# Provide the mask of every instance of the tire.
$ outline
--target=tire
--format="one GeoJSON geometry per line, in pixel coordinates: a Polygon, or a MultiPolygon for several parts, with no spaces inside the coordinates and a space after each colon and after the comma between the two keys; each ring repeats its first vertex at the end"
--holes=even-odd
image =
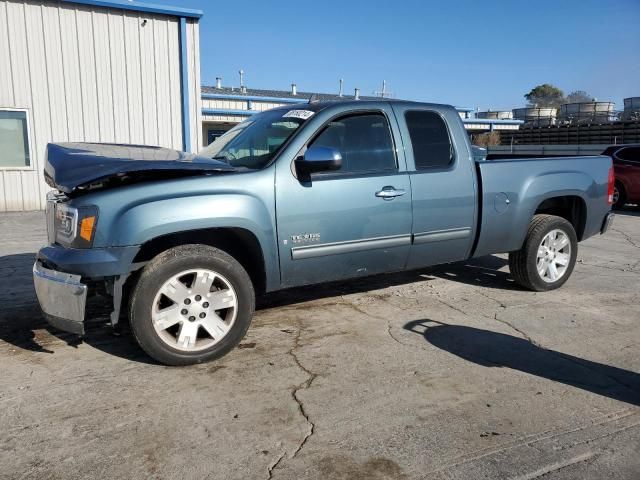
{"type": "Polygon", "coordinates": [[[249,327],[255,307],[255,293],[250,277],[240,263],[224,251],[205,245],[183,245],[168,250],[158,255],[145,266],[132,292],[129,311],[131,330],[140,347],[151,357],[164,365],[179,366],[200,363],[222,357],[240,343],[249,327]]]}
{"type": "Polygon", "coordinates": [[[509,265],[511,273],[516,283],[528,289],[539,292],[553,290],[562,286],[569,278],[574,268],[578,252],[577,238],[574,228],[566,219],[557,216],[540,214],[534,216],[529,226],[523,247],[518,251],[509,253],[509,265]],[[566,246],[561,248],[555,248],[563,244],[566,238],[566,246]],[[542,274],[539,270],[538,266],[542,268],[542,274]],[[555,241],[552,233],[555,232],[555,241]],[[566,264],[562,265],[563,260],[566,264]]]}
{"type": "Polygon", "coordinates": [[[621,183],[615,181],[614,190],[614,202],[612,206],[613,209],[619,210],[623,208],[627,201],[626,197],[626,193],[621,183]]]}

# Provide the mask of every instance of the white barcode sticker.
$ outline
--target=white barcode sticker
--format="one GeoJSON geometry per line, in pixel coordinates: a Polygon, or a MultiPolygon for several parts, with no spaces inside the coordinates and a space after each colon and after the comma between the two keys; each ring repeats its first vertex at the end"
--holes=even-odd
{"type": "Polygon", "coordinates": [[[289,111],[283,115],[283,118],[297,118],[305,120],[309,118],[314,115],[315,112],[307,110],[291,110],[289,111]]]}

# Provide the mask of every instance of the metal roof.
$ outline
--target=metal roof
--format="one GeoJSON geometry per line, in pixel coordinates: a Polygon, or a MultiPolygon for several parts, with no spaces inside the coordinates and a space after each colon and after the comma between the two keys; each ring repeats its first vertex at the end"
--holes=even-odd
{"type": "Polygon", "coordinates": [[[187,18],[192,18],[199,19],[204,13],[200,10],[190,9],[179,7],[149,3],[137,1],[115,0],[61,0],[65,3],[69,3],[125,10],[166,15],[187,18]]]}
{"type": "MultiPolygon", "coordinates": [[[[313,94],[321,101],[354,99],[354,95],[344,95],[341,97],[336,94],[297,91],[297,95],[293,95],[290,91],[246,88],[246,92],[242,92],[239,87],[223,87],[219,89],[215,87],[207,86],[202,86],[201,89],[203,96],[209,94],[225,96],[260,97],[267,97],[273,99],[294,99],[303,101],[308,100],[313,94]]],[[[365,96],[360,95],[360,100],[380,100],[380,97],[365,96]]]]}

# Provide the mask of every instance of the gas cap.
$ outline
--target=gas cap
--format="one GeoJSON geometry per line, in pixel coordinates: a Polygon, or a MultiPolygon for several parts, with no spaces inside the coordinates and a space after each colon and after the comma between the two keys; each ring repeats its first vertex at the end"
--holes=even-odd
{"type": "Polygon", "coordinates": [[[501,193],[496,194],[494,201],[494,207],[497,213],[502,214],[507,211],[510,203],[510,200],[507,194],[503,192],[499,192],[501,193]]]}

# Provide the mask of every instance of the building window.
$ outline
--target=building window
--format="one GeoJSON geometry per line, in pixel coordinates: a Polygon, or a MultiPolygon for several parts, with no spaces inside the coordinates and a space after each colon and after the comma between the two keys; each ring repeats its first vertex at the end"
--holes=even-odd
{"type": "Polygon", "coordinates": [[[453,151],[446,125],[443,119],[436,112],[414,110],[405,112],[405,117],[411,140],[416,170],[440,168],[446,168],[453,162],[453,151]]]}
{"type": "Polygon", "coordinates": [[[219,137],[224,134],[227,130],[219,129],[208,129],[207,133],[208,141],[207,145],[211,144],[214,141],[219,137]]]}
{"type": "Polygon", "coordinates": [[[29,148],[28,127],[27,112],[24,110],[0,110],[0,168],[23,168],[31,166],[29,148]]]}

